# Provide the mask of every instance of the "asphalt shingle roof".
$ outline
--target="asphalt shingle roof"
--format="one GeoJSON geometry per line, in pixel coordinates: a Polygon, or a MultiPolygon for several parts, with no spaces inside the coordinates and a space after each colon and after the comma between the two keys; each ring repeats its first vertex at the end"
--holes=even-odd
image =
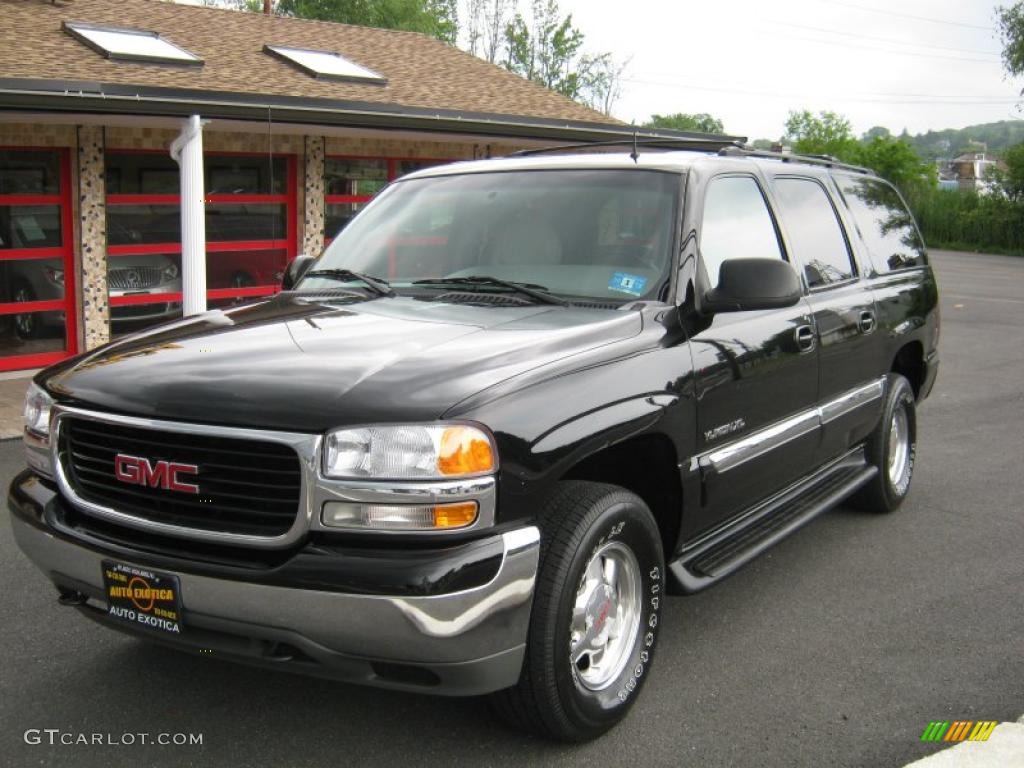
{"type": "Polygon", "coordinates": [[[56,0],[55,4],[41,0],[0,0],[0,78],[83,81],[133,86],[336,100],[475,113],[487,113],[615,125],[621,123],[444,43],[418,33],[379,29],[178,4],[157,0],[56,0]],[[61,29],[64,21],[153,31],[205,60],[202,68],[108,60],[61,29]],[[388,78],[387,85],[319,80],[262,51],[266,43],[333,51],[388,78]]]}

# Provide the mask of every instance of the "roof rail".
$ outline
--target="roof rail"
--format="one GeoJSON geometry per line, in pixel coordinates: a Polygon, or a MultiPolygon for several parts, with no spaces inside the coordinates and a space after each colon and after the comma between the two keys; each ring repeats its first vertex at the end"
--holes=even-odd
{"type": "Polygon", "coordinates": [[[720,149],[717,153],[724,156],[738,156],[781,160],[783,162],[792,162],[809,164],[841,169],[864,174],[869,174],[873,173],[870,169],[843,162],[832,156],[821,154],[798,154],[751,149],[740,146],[728,146],[720,149]]]}
{"type": "Polygon", "coordinates": [[[584,149],[612,147],[642,148],[668,150],[688,150],[716,152],[731,148],[740,149],[744,146],[739,139],[724,137],[720,138],[636,136],[628,138],[526,149],[511,153],[509,156],[526,156],[584,149]]]}

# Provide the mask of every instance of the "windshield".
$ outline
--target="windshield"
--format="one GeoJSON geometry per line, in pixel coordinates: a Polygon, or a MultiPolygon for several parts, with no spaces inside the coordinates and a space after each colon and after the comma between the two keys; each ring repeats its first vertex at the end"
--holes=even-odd
{"type": "MultiPolygon", "coordinates": [[[[537,170],[430,177],[396,182],[379,196],[340,232],[313,268],[317,271],[301,282],[300,292],[338,287],[323,271],[344,270],[385,279],[400,293],[432,289],[419,281],[487,276],[503,281],[532,284],[558,296],[610,300],[655,299],[668,278],[680,176],[664,172],[632,170],[537,170]]],[[[459,290],[490,291],[496,286],[480,282],[457,286],[459,290]]]]}

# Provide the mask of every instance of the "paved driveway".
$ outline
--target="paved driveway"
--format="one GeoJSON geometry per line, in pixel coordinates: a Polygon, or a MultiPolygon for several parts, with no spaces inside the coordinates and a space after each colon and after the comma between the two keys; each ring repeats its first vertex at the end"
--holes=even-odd
{"type": "MultiPolygon", "coordinates": [[[[169,651],[102,630],[57,604],[50,586],[15,549],[7,522],[0,525],[0,765],[92,765],[456,766],[460,765],[655,766],[894,766],[936,751],[918,739],[930,719],[1015,720],[1024,710],[1024,259],[935,253],[943,300],[942,368],[935,393],[921,410],[919,459],[912,495],[901,512],[883,518],[841,509],[827,514],[722,584],[695,597],[669,600],[659,656],[643,696],[628,721],[600,741],[574,749],[532,740],[495,723],[481,703],[397,694],[265,672],[169,651]],[[202,732],[203,746],[32,746],[22,741],[29,728],[91,733],[202,732]]],[[[0,479],[8,480],[21,465],[19,444],[0,444],[0,479]]]]}

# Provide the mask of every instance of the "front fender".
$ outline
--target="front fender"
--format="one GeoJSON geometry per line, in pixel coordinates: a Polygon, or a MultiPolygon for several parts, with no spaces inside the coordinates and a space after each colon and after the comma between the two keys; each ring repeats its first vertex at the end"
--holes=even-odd
{"type": "Polygon", "coordinates": [[[550,489],[579,462],[608,447],[636,437],[657,434],[670,440],[680,460],[693,454],[696,438],[693,378],[689,348],[685,343],[670,347],[660,347],[637,352],[541,380],[493,400],[445,416],[470,419],[488,425],[497,440],[500,461],[498,519],[501,524],[532,518],[550,489]]]}

